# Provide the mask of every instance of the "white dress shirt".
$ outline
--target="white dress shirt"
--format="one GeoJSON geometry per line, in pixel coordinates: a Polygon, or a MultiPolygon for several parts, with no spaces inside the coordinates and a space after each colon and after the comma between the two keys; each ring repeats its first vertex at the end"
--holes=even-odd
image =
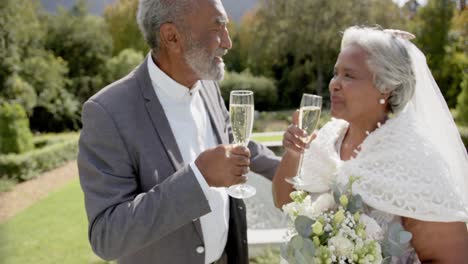
{"type": "Polygon", "coordinates": [[[206,181],[197,167],[194,162],[200,153],[206,149],[217,145],[215,139],[209,117],[199,92],[202,85],[199,81],[190,89],[178,83],[167,75],[155,64],[149,55],[148,64],[148,69],[152,84],[166,115],[180,151],[185,164],[189,164],[195,175],[210,205],[211,212],[201,217],[200,218],[205,247],[205,263],[212,263],[220,258],[224,250],[227,241],[229,217],[229,199],[225,188],[221,188],[209,187],[206,181]]]}

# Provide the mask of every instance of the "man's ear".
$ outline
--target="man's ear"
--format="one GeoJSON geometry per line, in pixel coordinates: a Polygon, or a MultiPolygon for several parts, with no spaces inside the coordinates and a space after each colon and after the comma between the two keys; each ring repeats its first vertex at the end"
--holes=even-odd
{"type": "Polygon", "coordinates": [[[168,49],[169,51],[177,53],[182,53],[182,44],[181,40],[182,40],[180,32],[175,25],[176,24],[170,23],[164,23],[160,28],[159,32],[162,46],[168,49]]]}

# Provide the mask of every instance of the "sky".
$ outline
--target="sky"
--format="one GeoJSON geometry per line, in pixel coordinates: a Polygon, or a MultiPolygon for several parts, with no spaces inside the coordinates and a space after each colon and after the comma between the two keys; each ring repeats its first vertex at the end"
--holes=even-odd
{"type": "MultiPolygon", "coordinates": [[[[400,7],[404,5],[408,0],[395,0],[393,1],[398,3],[400,7]]],[[[428,0],[418,0],[416,1],[422,5],[425,5],[427,1],[428,0]]]]}

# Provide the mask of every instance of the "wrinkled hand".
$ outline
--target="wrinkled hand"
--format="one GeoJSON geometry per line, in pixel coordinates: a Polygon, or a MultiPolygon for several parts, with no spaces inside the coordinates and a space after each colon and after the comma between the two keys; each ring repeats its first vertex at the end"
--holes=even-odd
{"type": "Polygon", "coordinates": [[[308,148],[310,143],[317,135],[313,134],[309,141],[305,143],[304,139],[308,136],[306,132],[298,127],[299,119],[299,112],[298,110],[293,113],[292,120],[293,124],[288,127],[283,136],[283,146],[286,151],[295,153],[296,154],[302,154],[308,148]]]}
{"type": "Polygon", "coordinates": [[[219,146],[212,148],[206,150],[199,155],[195,161],[195,164],[203,175],[209,186],[216,187],[228,187],[232,185],[243,183],[247,180],[244,175],[249,172],[250,158],[250,153],[249,149],[243,146],[227,145],[219,145],[219,146]]]}

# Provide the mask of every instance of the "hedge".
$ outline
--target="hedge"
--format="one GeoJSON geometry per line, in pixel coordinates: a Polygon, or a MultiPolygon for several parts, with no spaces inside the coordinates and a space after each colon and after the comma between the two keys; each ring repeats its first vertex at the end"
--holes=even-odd
{"type": "Polygon", "coordinates": [[[14,154],[0,155],[0,178],[7,179],[11,179],[19,181],[24,181],[35,177],[41,173],[58,167],[68,161],[76,159],[78,151],[78,133],[55,137],[52,136],[40,137],[34,143],[43,142],[43,147],[21,154],[14,154]]]}
{"type": "Polygon", "coordinates": [[[4,103],[0,103],[0,154],[16,154],[25,153],[33,149],[33,136],[29,128],[29,121],[24,108],[20,104],[3,102],[4,103]]]}
{"type": "Polygon", "coordinates": [[[230,92],[233,90],[250,90],[254,92],[255,110],[263,111],[275,109],[277,102],[277,88],[275,84],[274,80],[264,77],[254,76],[247,72],[240,73],[230,72],[226,72],[224,79],[220,84],[222,96],[227,106],[228,106],[229,102],[230,92]]]}

